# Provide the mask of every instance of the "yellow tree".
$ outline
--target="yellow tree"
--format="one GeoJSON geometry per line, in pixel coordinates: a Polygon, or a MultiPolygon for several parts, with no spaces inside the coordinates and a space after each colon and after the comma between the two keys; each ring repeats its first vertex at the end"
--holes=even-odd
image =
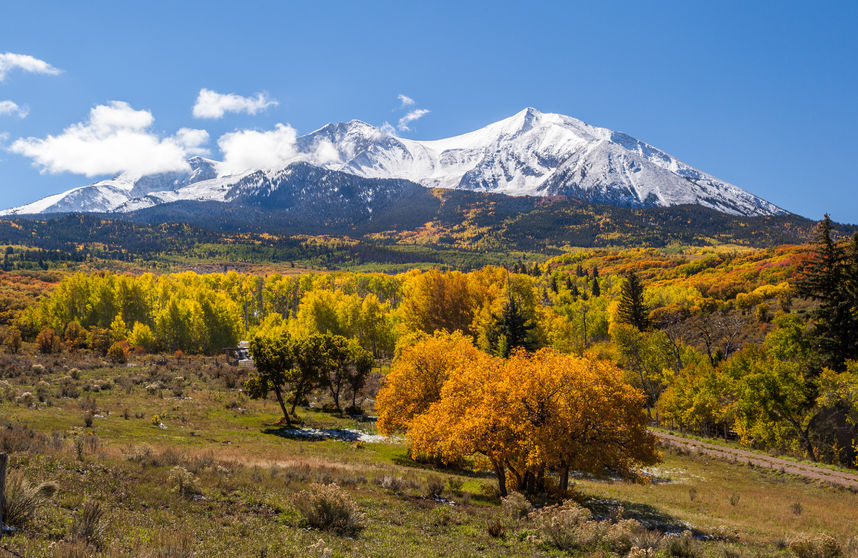
{"type": "Polygon", "coordinates": [[[467,276],[458,271],[448,272],[434,269],[421,274],[416,274],[408,278],[404,286],[404,297],[400,307],[401,322],[406,330],[418,330],[431,334],[438,330],[461,331],[472,335],[471,326],[475,313],[467,276]]]}
{"type": "Polygon", "coordinates": [[[466,366],[483,354],[475,348],[470,340],[461,333],[436,332],[433,336],[424,336],[412,345],[403,349],[391,370],[385,378],[376,398],[376,407],[378,414],[377,427],[382,434],[388,435],[407,429],[412,419],[427,410],[431,404],[439,399],[442,387],[453,370],[460,366],[466,366]]]}

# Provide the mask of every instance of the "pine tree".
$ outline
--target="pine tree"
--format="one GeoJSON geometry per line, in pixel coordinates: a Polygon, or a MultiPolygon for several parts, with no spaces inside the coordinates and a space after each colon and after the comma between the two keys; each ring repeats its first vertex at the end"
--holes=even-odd
{"type": "Polygon", "coordinates": [[[858,232],[854,232],[852,236],[846,253],[847,264],[845,272],[845,286],[853,312],[858,317],[858,232]]]}
{"type": "Polygon", "coordinates": [[[831,233],[832,222],[827,213],[824,218],[817,226],[817,236],[810,260],[796,283],[796,291],[799,296],[819,302],[819,306],[814,311],[813,339],[814,345],[822,360],[822,364],[836,370],[843,370],[847,359],[856,356],[856,345],[855,334],[858,321],[852,312],[849,290],[850,265],[847,265],[844,249],[833,240],[831,233]]]}
{"type": "Polygon", "coordinates": [[[558,293],[558,286],[556,278],[554,275],[550,275],[548,283],[549,287],[554,293],[558,293]]]}
{"type": "Polygon", "coordinates": [[[571,283],[569,288],[570,296],[574,299],[572,300],[576,299],[580,296],[580,292],[578,286],[576,282],[569,282],[571,283]]]}
{"type": "MultiPolygon", "coordinates": [[[[592,296],[596,297],[600,296],[601,293],[600,284],[598,277],[599,276],[594,276],[592,286],[592,296]]],[[[595,272],[595,267],[594,270],[595,272]]]]}
{"type": "Polygon", "coordinates": [[[639,277],[632,271],[627,273],[621,289],[621,296],[618,311],[618,315],[619,321],[629,324],[642,331],[649,329],[650,324],[649,315],[649,310],[643,299],[644,289],[639,277]]]}
{"type": "Polygon", "coordinates": [[[531,336],[531,331],[535,326],[528,318],[514,296],[510,296],[504,305],[500,313],[493,315],[493,321],[486,333],[486,338],[488,342],[490,353],[506,359],[516,347],[531,351],[537,348],[531,336]]]}

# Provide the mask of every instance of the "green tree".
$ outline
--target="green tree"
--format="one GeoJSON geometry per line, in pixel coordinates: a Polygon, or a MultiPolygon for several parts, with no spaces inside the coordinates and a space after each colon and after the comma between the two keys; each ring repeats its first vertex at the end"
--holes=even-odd
{"type": "Polygon", "coordinates": [[[637,274],[630,270],[626,275],[621,288],[621,295],[618,310],[618,317],[619,321],[633,326],[639,330],[644,332],[650,328],[649,309],[644,301],[644,288],[637,274]]]}
{"type": "Polygon", "coordinates": [[[486,332],[486,339],[490,353],[506,359],[516,348],[522,348],[528,351],[532,351],[539,347],[533,339],[532,332],[535,326],[525,314],[522,307],[515,296],[509,296],[499,313],[493,315],[491,324],[486,332]]]}
{"type": "Polygon", "coordinates": [[[813,335],[815,347],[821,358],[823,365],[839,371],[844,369],[846,360],[856,354],[858,323],[858,317],[853,314],[848,288],[849,282],[845,279],[851,274],[845,260],[845,251],[832,237],[832,223],[830,217],[826,214],[824,219],[818,224],[815,245],[811,252],[810,258],[796,284],[796,290],[799,296],[817,301],[820,305],[813,311],[814,324],[813,335]]]}
{"type": "Polygon", "coordinates": [[[292,421],[285,402],[285,393],[289,386],[295,383],[299,374],[295,367],[296,359],[295,355],[296,343],[284,330],[261,331],[251,337],[250,350],[254,360],[256,371],[251,373],[245,383],[245,391],[252,398],[265,398],[269,391],[273,391],[283,414],[283,419],[287,425],[292,426],[292,421]]]}

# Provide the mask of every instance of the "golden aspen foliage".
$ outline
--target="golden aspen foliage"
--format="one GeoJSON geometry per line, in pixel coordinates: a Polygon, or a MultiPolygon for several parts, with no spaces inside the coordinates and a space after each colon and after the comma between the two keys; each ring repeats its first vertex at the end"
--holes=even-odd
{"type": "Polygon", "coordinates": [[[379,432],[388,435],[406,429],[414,417],[426,411],[430,405],[440,397],[441,389],[451,372],[462,366],[466,367],[483,354],[475,348],[470,340],[461,333],[436,332],[434,335],[421,338],[412,345],[403,349],[392,367],[376,397],[376,408],[378,412],[377,425],[379,432]]]}
{"type": "Polygon", "coordinates": [[[487,466],[497,474],[501,494],[506,493],[509,480],[518,489],[531,492],[540,489],[546,470],[560,473],[560,484],[563,489],[570,469],[599,473],[607,468],[632,476],[639,465],[655,463],[659,458],[654,437],[648,432],[642,394],[623,381],[623,374],[617,367],[605,361],[573,357],[544,349],[535,353],[516,352],[507,361],[482,354],[468,362],[452,363],[438,400],[410,422],[407,434],[413,456],[428,456],[450,462],[481,456],[487,466]]]}

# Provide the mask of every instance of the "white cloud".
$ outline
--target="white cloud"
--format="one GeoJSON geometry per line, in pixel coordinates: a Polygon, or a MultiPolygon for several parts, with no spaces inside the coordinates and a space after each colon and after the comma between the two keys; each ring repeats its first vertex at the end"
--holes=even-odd
{"type": "Polygon", "coordinates": [[[385,136],[396,136],[396,129],[389,122],[385,121],[380,128],[381,133],[385,136]]]}
{"type": "Polygon", "coordinates": [[[319,141],[315,146],[313,159],[316,164],[323,165],[340,161],[340,155],[333,142],[326,138],[319,141]]]}
{"type": "Polygon", "coordinates": [[[180,128],[175,135],[176,141],[190,154],[201,155],[210,153],[208,149],[201,147],[209,141],[209,134],[206,130],[186,128],[180,128]]]}
{"type": "Polygon", "coordinates": [[[297,133],[293,127],[278,123],[275,128],[269,131],[241,130],[225,134],[218,139],[218,145],[224,155],[223,161],[218,169],[221,174],[232,174],[253,169],[268,169],[278,167],[297,156],[296,141],[297,133]]]}
{"type": "Polygon", "coordinates": [[[415,104],[415,100],[403,94],[399,94],[397,97],[401,103],[400,108],[404,108],[415,104]]]}
{"type": "Polygon", "coordinates": [[[0,81],[3,81],[8,73],[12,70],[16,68],[26,72],[53,75],[61,74],[61,71],[44,61],[29,55],[12,53],[0,53],[0,81]]]}
{"type": "Polygon", "coordinates": [[[25,118],[29,112],[29,108],[25,106],[19,106],[14,102],[10,100],[2,100],[0,103],[0,115],[14,115],[20,118],[25,118]]]}
{"type": "Polygon", "coordinates": [[[416,109],[409,112],[401,118],[399,119],[397,127],[400,131],[406,131],[410,130],[409,124],[421,118],[430,112],[428,109],[416,109]]]}
{"type": "Polygon", "coordinates": [[[221,94],[203,87],[200,91],[193,109],[193,115],[197,118],[205,118],[218,119],[223,117],[228,112],[255,114],[269,107],[278,105],[278,101],[268,98],[264,93],[258,93],[253,97],[245,97],[234,94],[221,94]]]}
{"type": "Polygon", "coordinates": [[[49,135],[44,138],[20,138],[13,142],[8,150],[28,157],[45,172],[54,173],[68,172],[90,176],[113,174],[124,172],[134,175],[141,175],[159,172],[189,170],[186,157],[208,139],[208,134],[202,130],[182,130],[174,137],[161,137],[150,129],[155,119],[148,110],[135,110],[127,102],[113,101],[106,105],[99,105],[91,109],[89,119],[85,122],[72,124],[59,135],[49,135]]]}

